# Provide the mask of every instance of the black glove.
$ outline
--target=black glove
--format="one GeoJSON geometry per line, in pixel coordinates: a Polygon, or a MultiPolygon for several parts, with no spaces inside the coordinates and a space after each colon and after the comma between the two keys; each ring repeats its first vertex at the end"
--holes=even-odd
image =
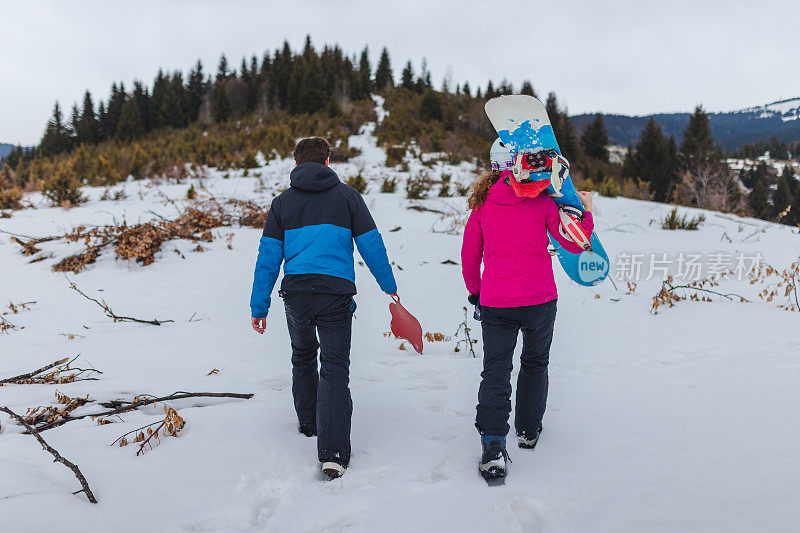
{"type": "Polygon", "coordinates": [[[472,305],[479,305],[480,299],[480,295],[479,293],[477,294],[470,294],[468,297],[468,302],[472,305]]]}

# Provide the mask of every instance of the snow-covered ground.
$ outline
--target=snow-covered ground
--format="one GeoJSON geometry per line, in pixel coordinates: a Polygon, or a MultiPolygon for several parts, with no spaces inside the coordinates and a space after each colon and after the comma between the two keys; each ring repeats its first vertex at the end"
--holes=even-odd
{"type": "MultiPolygon", "coordinates": [[[[648,311],[664,276],[644,269],[636,291],[630,295],[620,280],[589,289],[571,283],[554,261],[560,297],[551,361],[551,387],[542,440],[534,452],[509,448],[513,461],[506,486],[489,489],[477,474],[480,443],[473,425],[481,362],[450,342],[428,343],[421,357],[383,335],[389,328],[388,300],[363,265],[356,265],[358,291],[351,372],[354,406],[351,466],[342,480],[320,482],[314,440],[298,434],[291,396],[289,343],[281,301],[276,294],[264,337],[250,330],[248,301],[260,229],[223,227],[202,254],[188,241],[169,241],[150,267],[117,260],[108,252],[73,279],[84,292],[106,299],[118,314],[176,321],[159,327],[110,321],[94,303],[81,298],[51,266],[78,247],[57,242],[39,245],[51,258],[30,264],[6,235],[0,236],[0,302],[37,301],[30,310],[5,317],[26,329],[0,334],[0,378],[12,376],[72,354],[103,372],[99,380],[59,385],[9,385],[0,387],[0,403],[22,413],[29,407],[54,404],[54,391],[101,401],[182,390],[255,393],[251,400],[188,400],[172,403],[187,423],[181,434],[137,458],[134,447],[110,447],[119,435],[162,417],[161,406],[124,414],[116,423],[99,426],[86,418],[43,433],[48,442],[82,469],[100,503],[92,506],[77,490],[77,480],[4,415],[0,416],[0,513],[3,531],[447,531],[796,531],[800,515],[796,497],[800,468],[800,416],[800,315],[758,300],[747,281],[723,281],[722,289],[755,299],[755,303],[683,302],[654,316],[648,311]],[[230,250],[223,236],[233,233],[230,250]]],[[[369,125],[349,140],[363,155],[334,168],[343,179],[360,171],[371,182],[366,196],[390,252],[402,299],[427,331],[452,334],[464,318],[465,292],[460,272],[458,232],[442,232],[463,217],[465,198],[435,198],[415,203],[458,216],[411,210],[400,185],[396,194],[379,193],[383,176],[408,177],[398,169],[385,169],[369,125]]],[[[596,197],[596,221],[606,249],[617,258],[646,254],[761,254],[766,262],[785,268],[800,253],[800,235],[789,227],[707,213],[708,221],[697,232],[661,230],[659,222],[671,206],[634,200],[596,197]]],[[[191,182],[203,197],[254,199],[265,203],[287,184],[291,161],[274,160],[246,177],[209,171],[207,177],[178,184],[126,183],[127,200],[101,201],[102,190],[87,190],[90,202],[70,210],[42,207],[20,211],[0,221],[0,230],[35,236],[63,233],[76,225],[142,221],[176,213],[163,196],[182,201],[191,182]]],[[[472,169],[436,163],[429,171],[468,181],[472,169]]],[[[97,410],[89,403],[74,414],[97,410]]],[[[411,161],[412,173],[423,164],[411,161]]]]}

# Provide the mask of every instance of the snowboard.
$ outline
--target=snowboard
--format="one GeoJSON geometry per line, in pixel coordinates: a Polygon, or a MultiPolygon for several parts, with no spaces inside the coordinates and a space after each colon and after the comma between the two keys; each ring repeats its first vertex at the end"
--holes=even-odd
{"type": "MultiPolygon", "coordinates": [[[[532,153],[544,150],[553,150],[562,155],[544,105],[536,97],[525,95],[506,95],[489,99],[485,105],[485,110],[501,141],[511,149],[512,155],[519,153],[532,153]]],[[[595,231],[590,237],[592,251],[573,253],[564,249],[553,236],[549,235],[551,244],[555,249],[559,262],[567,275],[578,284],[585,286],[594,286],[606,279],[610,270],[610,261],[595,231]]],[[[572,206],[583,212],[584,208],[568,173],[564,178],[559,192],[551,185],[542,191],[552,197],[556,204],[572,206]]],[[[549,172],[542,174],[540,178],[549,178],[549,172]]]]}

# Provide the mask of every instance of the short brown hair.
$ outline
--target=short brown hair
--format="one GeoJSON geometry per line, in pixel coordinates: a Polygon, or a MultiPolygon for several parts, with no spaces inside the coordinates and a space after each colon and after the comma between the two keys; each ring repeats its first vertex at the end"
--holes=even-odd
{"type": "Polygon", "coordinates": [[[329,143],[325,138],[319,137],[309,137],[299,141],[293,152],[294,158],[297,164],[308,162],[315,162],[320,164],[324,164],[331,154],[331,147],[329,143]]]}

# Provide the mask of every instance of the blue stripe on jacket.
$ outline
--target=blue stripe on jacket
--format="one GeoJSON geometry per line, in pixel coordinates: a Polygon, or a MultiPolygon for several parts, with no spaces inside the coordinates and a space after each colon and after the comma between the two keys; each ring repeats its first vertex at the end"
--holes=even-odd
{"type": "Polygon", "coordinates": [[[261,237],[255,270],[250,305],[252,318],[262,318],[267,316],[271,301],[271,293],[278,277],[284,254],[284,243],[280,240],[268,237],[261,237]]]}
{"type": "Polygon", "coordinates": [[[381,288],[385,292],[392,294],[397,292],[397,286],[382,237],[377,228],[355,237],[355,242],[362,257],[381,288]]]}
{"type": "Polygon", "coordinates": [[[305,274],[321,274],[334,276],[354,281],[355,275],[353,260],[353,241],[350,229],[330,224],[308,225],[297,229],[286,230],[284,236],[284,256],[285,260],[284,275],[305,274]]]}

